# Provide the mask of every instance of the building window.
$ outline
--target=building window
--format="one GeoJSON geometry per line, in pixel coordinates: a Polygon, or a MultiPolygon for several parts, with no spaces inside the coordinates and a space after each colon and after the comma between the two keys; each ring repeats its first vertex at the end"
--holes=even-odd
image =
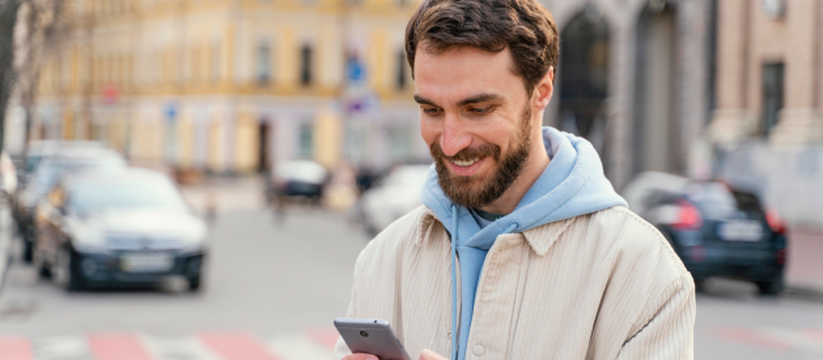
{"type": "Polygon", "coordinates": [[[312,81],[312,53],[313,51],[310,45],[306,44],[302,46],[300,54],[301,61],[300,62],[301,66],[300,71],[300,81],[301,85],[306,86],[311,85],[312,81]]]}
{"type": "Polygon", "coordinates": [[[300,125],[299,132],[299,143],[298,154],[299,158],[304,159],[313,159],[313,124],[308,122],[300,125]]]}
{"type": "Polygon", "coordinates": [[[768,135],[773,127],[776,125],[779,120],[778,116],[783,107],[784,91],[784,63],[772,63],[764,64],[762,70],[763,97],[762,102],[762,115],[761,130],[764,135],[768,135]]]}
{"type": "Polygon", "coordinates": [[[406,86],[408,81],[407,74],[407,66],[405,53],[406,52],[402,49],[398,51],[396,58],[397,60],[397,65],[396,72],[397,70],[396,79],[396,85],[398,90],[403,90],[406,86]]]}
{"type": "Polygon", "coordinates": [[[271,80],[271,51],[269,46],[267,42],[261,41],[257,48],[256,65],[256,70],[257,80],[259,84],[268,84],[271,80]]]}

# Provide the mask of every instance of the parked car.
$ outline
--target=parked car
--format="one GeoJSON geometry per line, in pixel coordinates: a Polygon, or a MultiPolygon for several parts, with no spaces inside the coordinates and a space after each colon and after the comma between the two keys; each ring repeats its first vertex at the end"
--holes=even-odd
{"type": "Polygon", "coordinates": [[[368,234],[373,237],[394,221],[415,208],[421,204],[420,195],[425,183],[430,165],[412,164],[402,164],[394,167],[372,187],[363,194],[358,205],[360,214],[360,219],[368,234]]]}
{"type": "Polygon", "coordinates": [[[277,163],[274,167],[267,182],[266,197],[270,201],[285,197],[290,198],[299,197],[317,201],[321,199],[323,195],[324,188],[329,179],[329,173],[323,166],[313,161],[307,160],[291,160],[277,163]]]}
{"type": "Polygon", "coordinates": [[[53,188],[48,197],[37,209],[37,238],[33,260],[42,275],[52,277],[56,283],[71,290],[97,286],[151,284],[175,276],[187,278],[191,290],[199,290],[201,283],[201,269],[207,250],[206,242],[207,230],[206,223],[190,209],[172,179],[165,174],[151,170],[130,168],[126,170],[105,173],[91,172],[69,175],[53,188]]]}
{"type": "Polygon", "coordinates": [[[105,143],[94,141],[69,141],[47,140],[38,140],[29,143],[28,148],[22,167],[18,169],[18,182],[22,184],[27,182],[29,178],[35,171],[41,160],[57,155],[66,149],[76,149],[87,148],[106,149],[105,143]]]}
{"type": "Polygon", "coordinates": [[[652,172],[642,174],[625,187],[624,195],[631,209],[657,227],[670,243],[698,284],[710,277],[729,277],[754,282],[763,295],[774,295],[782,292],[787,249],[786,227],[775,212],[764,208],[755,194],[731,187],[719,181],[695,181],[672,175],[652,172]]]}
{"type": "Polygon", "coordinates": [[[117,170],[125,168],[127,164],[120,154],[110,149],[91,147],[68,147],[63,149],[57,154],[40,159],[29,181],[18,192],[12,205],[12,213],[24,243],[23,259],[28,262],[32,261],[32,252],[36,229],[33,223],[34,210],[37,205],[65,173],[78,172],[93,170],[117,170]]]}

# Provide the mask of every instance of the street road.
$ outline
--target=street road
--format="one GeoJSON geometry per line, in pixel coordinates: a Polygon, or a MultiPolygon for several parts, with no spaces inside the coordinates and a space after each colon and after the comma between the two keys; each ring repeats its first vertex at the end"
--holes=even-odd
{"type": "MultiPolygon", "coordinates": [[[[0,360],[49,359],[238,359],[328,359],[336,336],[331,325],[333,318],[345,315],[351,284],[351,273],[357,254],[368,242],[362,231],[344,215],[318,210],[294,209],[281,224],[265,209],[252,207],[221,212],[213,224],[211,235],[212,247],[204,288],[201,293],[191,294],[172,284],[156,289],[137,291],[103,291],[68,293],[37,277],[33,269],[17,260],[12,263],[0,301],[0,360]]],[[[740,282],[716,280],[706,283],[706,291],[698,295],[695,359],[823,359],[823,294],[791,289],[778,298],[759,298],[753,286],[740,282]]]]}
{"type": "Polygon", "coordinates": [[[22,360],[28,357],[3,357],[4,350],[30,348],[35,359],[124,359],[110,351],[145,352],[146,356],[133,359],[329,359],[336,336],[332,324],[333,318],[344,316],[348,305],[353,265],[359,252],[368,243],[364,233],[344,216],[318,210],[298,209],[289,214],[281,224],[268,210],[251,209],[221,213],[213,224],[210,236],[211,246],[203,288],[200,293],[189,293],[173,282],[157,289],[134,291],[95,291],[68,293],[45,280],[39,280],[33,268],[15,259],[7,275],[5,288],[0,296],[0,360],[22,360]]]}

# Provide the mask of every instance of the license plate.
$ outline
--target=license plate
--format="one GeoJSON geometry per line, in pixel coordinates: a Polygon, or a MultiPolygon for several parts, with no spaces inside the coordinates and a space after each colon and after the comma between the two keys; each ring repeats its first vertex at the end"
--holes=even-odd
{"type": "Polygon", "coordinates": [[[729,241],[746,241],[751,242],[760,241],[763,236],[763,225],[757,221],[747,220],[745,221],[729,221],[720,225],[718,229],[718,235],[721,239],[729,241]]]}
{"type": "Polygon", "coordinates": [[[122,269],[127,272],[160,272],[169,270],[173,265],[174,259],[171,255],[163,253],[136,253],[122,256],[120,263],[122,269]]]}

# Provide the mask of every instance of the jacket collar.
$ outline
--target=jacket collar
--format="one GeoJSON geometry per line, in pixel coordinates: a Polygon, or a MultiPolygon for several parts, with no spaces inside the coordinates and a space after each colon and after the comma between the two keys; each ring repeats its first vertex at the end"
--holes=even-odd
{"type": "MultiPolygon", "coordinates": [[[[537,255],[542,256],[546,255],[551,247],[577,218],[577,217],[549,223],[529,229],[521,233],[531,248],[537,255]]],[[[432,241],[432,227],[437,226],[444,227],[432,210],[424,206],[424,210],[423,215],[419,218],[417,236],[415,240],[415,245],[420,245],[425,241],[432,241]]]]}

